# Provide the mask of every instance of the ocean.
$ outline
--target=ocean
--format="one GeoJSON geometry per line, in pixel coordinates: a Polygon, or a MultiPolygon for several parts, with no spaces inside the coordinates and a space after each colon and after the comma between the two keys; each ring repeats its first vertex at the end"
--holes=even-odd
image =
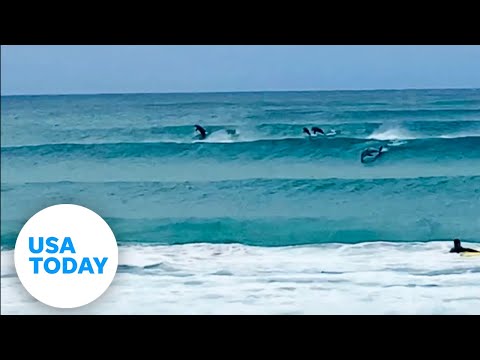
{"type": "Polygon", "coordinates": [[[457,90],[342,91],[38,96],[1,96],[1,314],[462,314],[480,314],[480,260],[448,253],[454,238],[460,238],[464,246],[480,249],[480,89],[457,90]],[[57,310],[37,302],[23,288],[15,274],[13,251],[19,230],[29,218],[44,207],[61,203],[73,203],[93,209],[109,223],[119,243],[119,270],[110,288],[95,302],[74,310],[57,310]],[[362,163],[359,158],[363,150],[382,146],[384,151],[373,161],[362,163]],[[326,135],[307,136],[302,130],[320,127],[326,135]],[[206,129],[208,136],[201,140],[194,131],[197,123],[206,129]]]}

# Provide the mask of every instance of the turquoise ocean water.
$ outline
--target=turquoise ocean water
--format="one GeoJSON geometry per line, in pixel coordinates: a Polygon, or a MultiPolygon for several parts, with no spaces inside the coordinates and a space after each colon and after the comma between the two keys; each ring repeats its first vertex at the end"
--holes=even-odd
{"type": "MultiPolygon", "coordinates": [[[[59,203],[73,203],[92,208],[109,222],[125,257],[118,271],[126,276],[141,276],[147,270],[161,276],[173,275],[181,266],[169,257],[179,253],[191,260],[207,252],[203,260],[214,265],[219,253],[237,257],[211,269],[238,285],[238,271],[224,268],[234,264],[252,271],[268,258],[271,272],[283,268],[290,275],[310,260],[289,251],[311,256],[312,251],[361,251],[364,263],[375,262],[380,253],[388,253],[393,248],[411,253],[418,247],[443,254],[456,236],[473,247],[480,245],[480,90],[439,90],[168,94],[1,97],[1,236],[2,258],[11,254],[19,230],[28,218],[44,207],[59,203]],[[385,151],[375,162],[360,163],[360,154],[365,148],[383,146],[385,151]],[[297,268],[271,263],[280,251],[283,261],[299,261],[297,268]],[[305,136],[302,128],[321,127],[327,135],[305,136]],[[209,132],[206,139],[199,139],[194,132],[194,124],[202,125],[209,132]],[[375,249],[364,253],[372,245],[375,249]]],[[[358,274],[364,268],[340,257],[328,270],[322,269],[322,252],[312,260],[323,274],[342,272],[343,260],[358,274]]],[[[261,306],[223,308],[227,312],[260,312],[273,303],[260,295],[261,306]]],[[[323,312],[310,304],[298,305],[298,300],[277,313],[323,312]]],[[[192,311],[185,301],[182,307],[141,306],[148,312],[173,312],[192,311]]],[[[203,293],[206,286],[202,277],[183,287],[203,293]]],[[[479,286],[478,265],[470,262],[465,270],[479,286]]],[[[449,302],[443,299],[439,308],[422,307],[419,312],[455,312],[441,307],[449,302]]],[[[15,313],[22,302],[16,298],[5,305],[15,313]]],[[[202,300],[198,312],[209,312],[211,300],[202,300]]],[[[290,293],[300,296],[297,287],[301,282],[292,280],[294,284],[290,293]]],[[[217,288],[216,302],[223,301],[225,293],[217,288]]],[[[459,272],[449,265],[439,273],[459,272]]],[[[370,308],[359,306],[353,312],[368,312],[370,308]]],[[[259,295],[246,290],[243,299],[259,295]]],[[[404,273],[413,276],[411,269],[406,264],[404,273]]],[[[479,296],[473,300],[478,312],[479,296]]],[[[251,278],[260,278],[255,271],[251,278]]],[[[7,268],[2,265],[3,276],[7,268]]]]}

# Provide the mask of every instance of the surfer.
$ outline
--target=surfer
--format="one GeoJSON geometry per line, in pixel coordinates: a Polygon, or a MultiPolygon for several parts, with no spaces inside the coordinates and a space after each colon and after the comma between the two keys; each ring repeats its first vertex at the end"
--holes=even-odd
{"type": "Polygon", "coordinates": [[[463,248],[461,245],[461,241],[458,239],[454,239],[453,242],[454,242],[454,246],[450,251],[450,253],[458,253],[469,252],[478,253],[479,251],[472,249],[467,248],[463,248]]]}
{"type": "Polygon", "coordinates": [[[369,148],[365,150],[361,153],[361,162],[364,163],[365,158],[368,157],[375,156],[373,155],[378,154],[371,160],[375,160],[381,155],[383,147],[384,146],[380,146],[378,150],[377,149],[369,148]]]}
{"type": "Polygon", "coordinates": [[[206,137],[206,130],[202,127],[199,125],[195,125],[196,132],[197,131],[198,131],[200,135],[200,139],[205,139],[206,137]]]}
{"type": "Polygon", "coordinates": [[[305,133],[309,136],[311,136],[311,134],[308,128],[304,127],[303,129],[303,133],[305,133]]]}

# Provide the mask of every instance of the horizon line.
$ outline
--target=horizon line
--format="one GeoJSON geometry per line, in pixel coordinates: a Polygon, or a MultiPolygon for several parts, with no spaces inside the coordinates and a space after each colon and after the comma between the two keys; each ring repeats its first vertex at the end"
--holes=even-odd
{"type": "Polygon", "coordinates": [[[297,89],[269,90],[238,90],[230,91],[226,90],[212,91],[162,91],[158,92],[154,91],[150,92],[99,92],[57,93],[44,93],[8,94],[4,95],[2,92],[1,97],[15,97],[52,96],[97,96],[120,95],[173,95],[214,94],[225,94],[248,93],[271,93],[294,92],[298,93],[303,92],[348,92],[363,91],[367,92],[384,91],[404,91],[427,90],[479,90],[479,87],[440,87],[436,88],[424,87],[412,87],[410,88],[377,88],[339,89],[305,89],[301,90],[297,89]]]}

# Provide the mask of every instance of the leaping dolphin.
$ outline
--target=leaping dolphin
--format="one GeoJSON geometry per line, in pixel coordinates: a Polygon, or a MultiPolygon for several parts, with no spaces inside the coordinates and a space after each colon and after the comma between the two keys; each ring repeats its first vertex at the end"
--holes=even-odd
{"type": "Polygon", "coordinates": [[[318,133],[322,133],[320,134],[325,135],[324,131],[321,128],[317,127],[312,127],[312,131],[314,135],[318,133]]]}
{"type": "Polygon", "coordinates": [[[201,139],[205,139],[206,137],[206,133],[207,133],[205,129],[199,125],[195,125],[195,130],[199,132],[200,136],[201,139]]]}
{"type": "Polygon", "coordinates": [[[371,157],[375,155],[375,157],[371,158],[371,161],[373,161],[377,159],[381,154],[382,152],[383,146],[380,146],[378,150],[373,148],[369,148],[364,150],[361,154],[361,162],[364,163],[366,157],[371,157]]]}

